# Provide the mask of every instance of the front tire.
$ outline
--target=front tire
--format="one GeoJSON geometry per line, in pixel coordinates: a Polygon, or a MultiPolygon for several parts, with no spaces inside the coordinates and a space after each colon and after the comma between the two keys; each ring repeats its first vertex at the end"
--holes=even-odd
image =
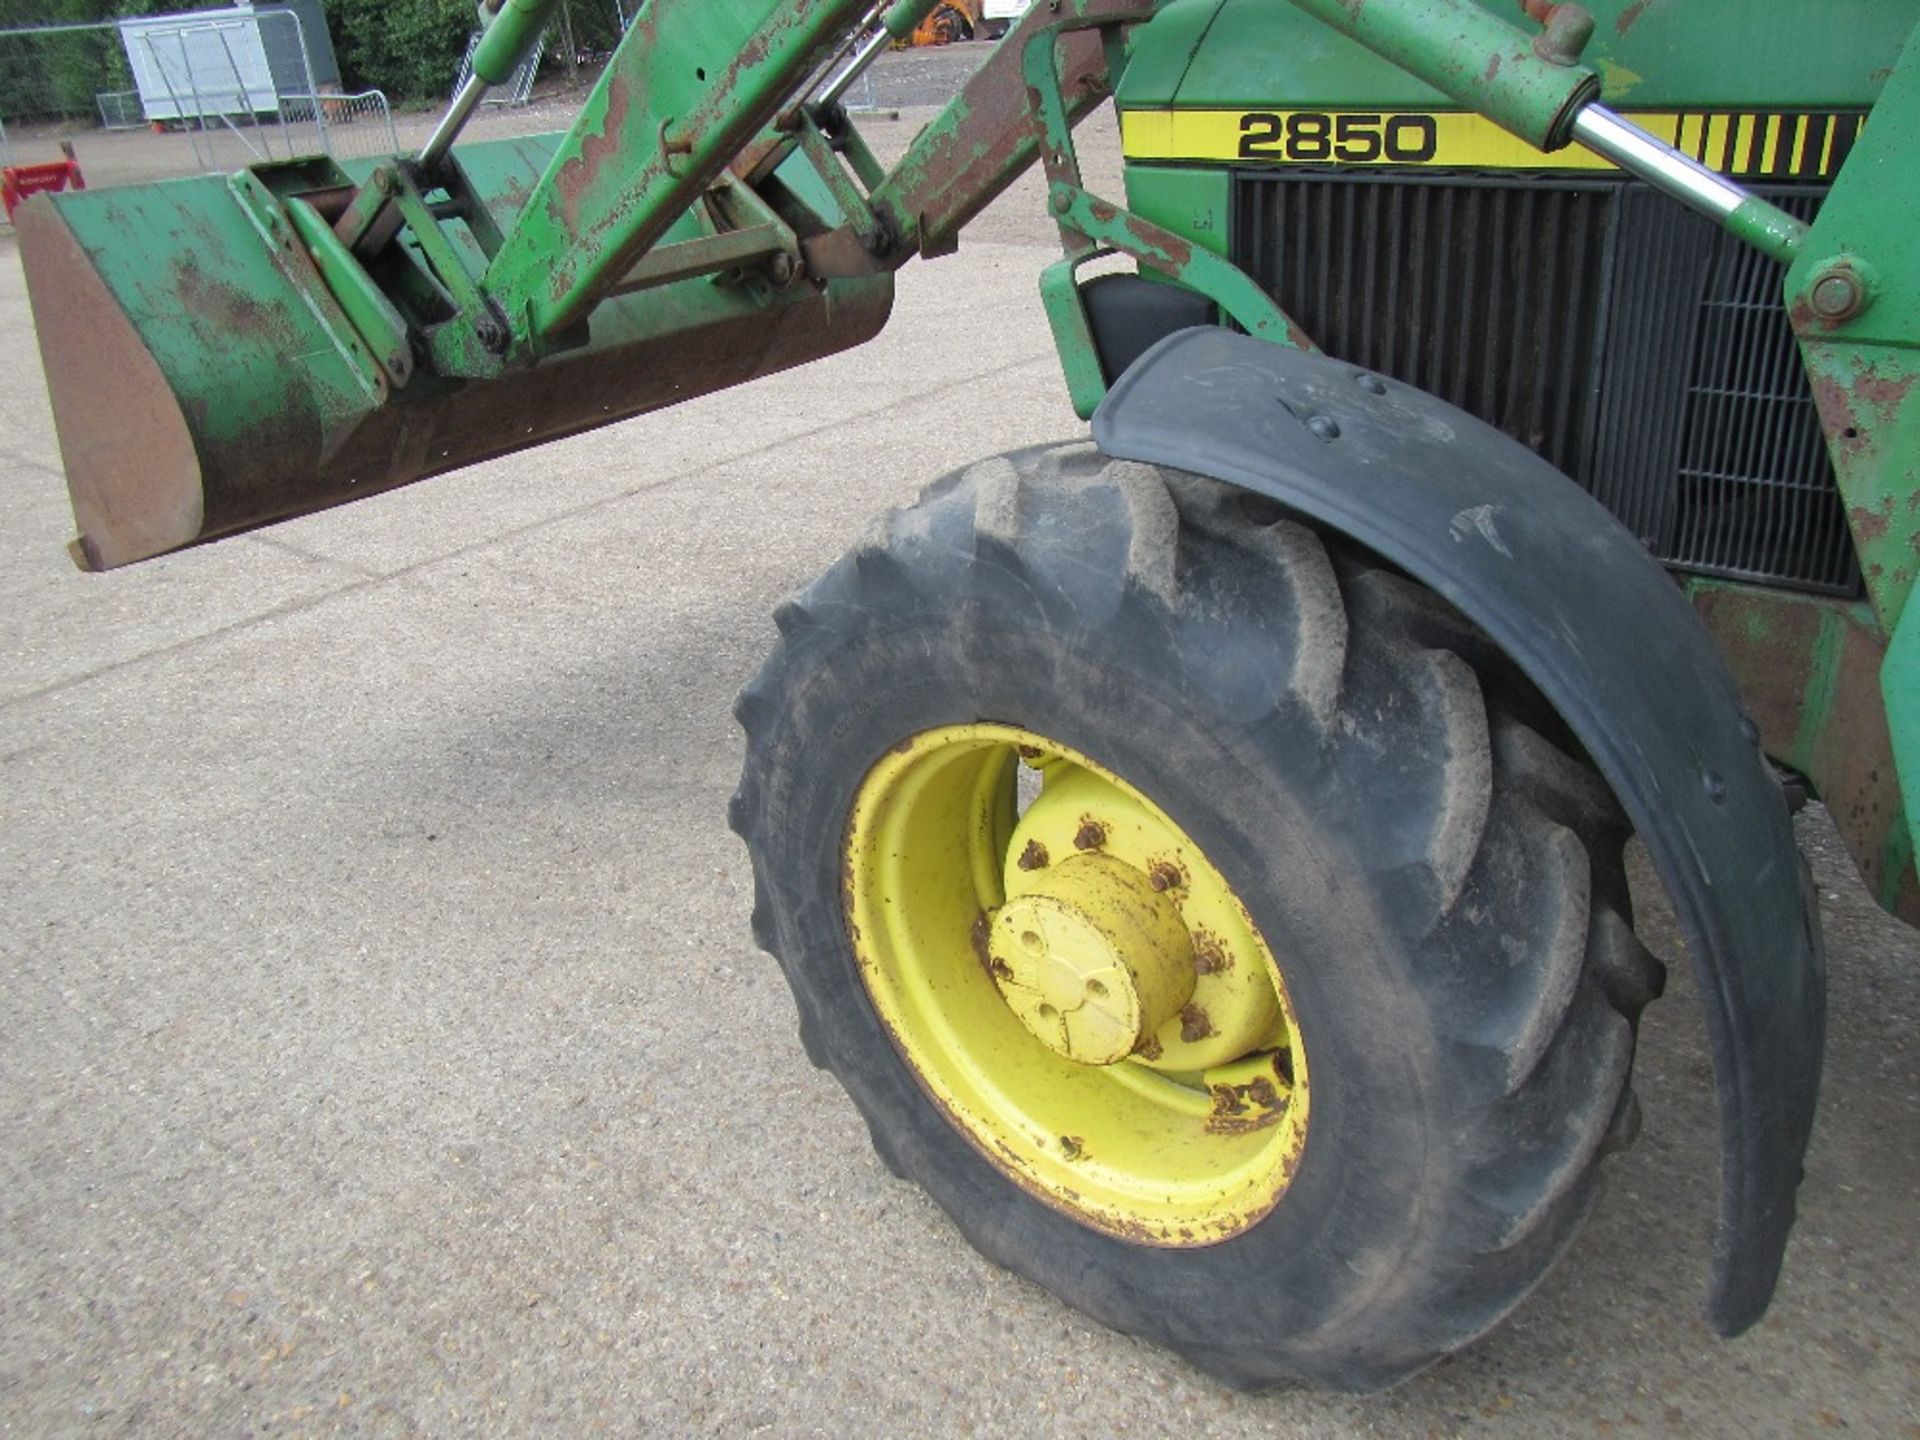
{"type": "MultiPolygon", "coordinates": [[[[1000,456],[937,483],[776,614],[782,640],[738,702],[748,753],[732,816],[755,866],[755,937],[784,965],[809,1055],[841,1079],[891,1169],[923,1186],[981,1251],[1109,1325],[1169,1347],[1238,1387],[1302,1380],[1354,1391],[1386,1387],[1482,1334],[1518,1303],[1570,1240],[1592,1198],[1599,1156],[1631,1138],[1634,1017],[1660,987],[1661,968],[1633,939],[1621,861],[1627,823],[1532,688],[1458,612],[1392,570],[1228,487],[1077,446],[1000,456]],[[1014,853],[1016,754],[1048,776],[1130,797],[1167,828],[1104,859],[1179,897],[1214,876],[1251,926],[1242,964],[1268,967],[1280,1015],[1238,1059],[1209,1053],[1191,1069],[1165,1064],[1157,1039],[1183,1033],[1175,1018],[1115,1062],[993,1015],[998,999],[1018,1000],[992,920],[1026,884],[1014,853]],[[879,834],[866,818],[929,792],[912,765],[945,753],[984,799],[879,834]],[[1244,1129],[1218,1125],[1218,1079],[1268,1064],[1272,1082],[1244,1129]],[[1147,1123],[1167,1127],[1133,1150],[1119,1138],[1147,1123]]],[[[1089,812],[1091,849],[1102,850],[1108,822],[1089,812]]],[[[1196,971],[1212,934],[1194,924],[1196,971]]]]}

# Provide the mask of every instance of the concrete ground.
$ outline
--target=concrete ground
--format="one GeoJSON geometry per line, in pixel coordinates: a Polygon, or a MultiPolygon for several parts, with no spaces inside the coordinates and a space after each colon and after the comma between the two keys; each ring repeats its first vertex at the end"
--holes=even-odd
{"type": "MultiPolygon", "coordinates": [[[[1716,1182],[1711,1078],[1678,939],[1656,894],[1641,908],[1676,981],[1645,1024],[1637,1077],[1648,1121],[1572,1252],[1512,1322],[1385,1398],[1229,1394],[1168,1356],[1103,1330],[974,1255],[922,1195],[884,1173],[849,1102],[804,1060],[779,974],[747,936],[748,865],[723,816],[741,756],[729,702],[771,641],[770,608],[848,546],[870,514],[978,454],[1074,432],[1033,288],[1051,238],[1030,184],[986,216],[958,257],[906,270],[893,326],[865,351],[352,507],[100,578],[73,572],[62,551],[71,526],[11,235],[0,246],[0,878],[0,1428],[17,1435],[567,1434],[774,1435],[1795,1436],[1836,1432],[1920,1440],[1920,943],[1867,901],[1817,806],[1801,819],[1827,909],[1833,1013],[1824,1104],[1779,1299],[1750,1336],[1722,1343],[1699,1322],[1716,1182]]],[[[1095,175],[1115,173],[1112,138],[1090,141],[1095,175]]],[[[880,133],[897,150],[917,115],[880,133]]]]}

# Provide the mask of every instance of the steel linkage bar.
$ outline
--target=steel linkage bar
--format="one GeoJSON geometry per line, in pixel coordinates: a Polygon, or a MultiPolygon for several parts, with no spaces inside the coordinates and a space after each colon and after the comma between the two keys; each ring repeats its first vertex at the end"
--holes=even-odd
{"type": "Polygon", "coordinates": [[[1056,4],[1033,4],[951,103],[925,128],[873,196],[874,210],[886,217],[899,241],[891,257],[897,265],[914,254],[940,254],[952,249],[962,228],[1041,158],[1045,127],[1030,92],[1023,64],[1028,45],[1040,33],[1060,30],[1057,55],[1059,90],[1068,123],[1076,123],[1110,95],[1115,80],[1098,26],[1145,22],[1161,9],[1167,0],[1062,0],[1056,4]]]}
{"type": "Polygon", "coordinates": [[[482,287],[506,318],[514,349],[538,352],[583,317],[714,181],[870,11],[872,0],[651,0],[634,21],[488,269],[482,287]]]}

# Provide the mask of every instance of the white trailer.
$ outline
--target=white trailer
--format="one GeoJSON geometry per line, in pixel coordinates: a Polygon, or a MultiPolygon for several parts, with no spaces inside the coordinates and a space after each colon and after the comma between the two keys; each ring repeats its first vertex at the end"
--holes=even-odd
{"type": "MultiPolygon", "coordinates": [[[[121,20],[118,28],[145,117],[151,121],[209,120],[223,117],[278,115],[282,87],[277,82],[264,26],[282,26],[297,45],[304,57],[297,20],[289,11],[230,8],[121,20]]],[[[294,88],[309,94],[316,88],[309,78],[294,88]]]]}

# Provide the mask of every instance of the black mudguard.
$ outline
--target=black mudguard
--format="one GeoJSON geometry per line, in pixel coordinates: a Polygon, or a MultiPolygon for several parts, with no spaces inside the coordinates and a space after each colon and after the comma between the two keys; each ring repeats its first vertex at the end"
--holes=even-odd
{"type": "Polygon", "coordinates": [[[1202,473],[1265,495],[1370,548],[1444,596],[1499,643],[1555,706],[1611,784],[1649,851],[1688,939],[1711,1040],[1722,1126],[1722,1191],[1707,1317],[1720,1334],[1738,1334],[1765,1313],[1780,1269],[1817,1097],[1824,1037],[1824,968],[1817,921],[1783,796],[1721,656],[1673,581],[1610,513],[1533,452],[1476,418],[1426,393],[1322,355],[1298,352],[1217,328],[1193,328],[1161,340],[1124,373],[1092,420],[1095,440],[1108,454],[1202,473]]]}

